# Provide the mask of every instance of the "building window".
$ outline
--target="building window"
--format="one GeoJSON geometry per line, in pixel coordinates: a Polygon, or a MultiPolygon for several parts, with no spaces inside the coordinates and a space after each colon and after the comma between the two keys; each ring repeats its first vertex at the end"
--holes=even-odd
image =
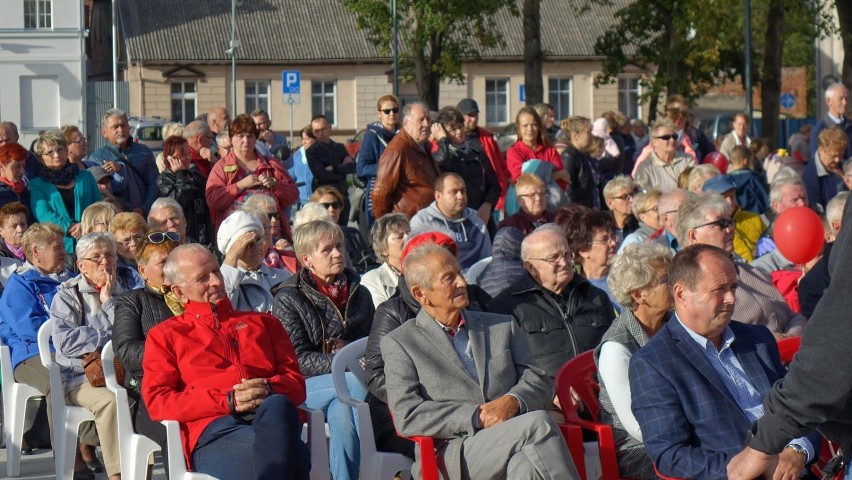
{"type": "Polygon", "coordinates": [[[572,85],[572,78],[568,77],[564,78],[548,78],[548,103],[554,107],[555,120],[557,124],[563,119],[570,117],[572,113],[571,95],[572,85]]]}
{"type": "Polygon", "coordinates": [[[509,79],[486,79],[486,124],[503,124],[509,122],[509,79]]]}
{"type": "Polygon", "coordinates": [[[52,7],[51,0],[24,0],[24,29],[48,29],[52,28],[52,7]]]}
{"type": "Polygon", "coordinates": [[[194,120],[196,113],[196,99],[197,97],[195,81],[181,81],[171,83],[171,92],[170,96],[171,102],[171,120],[182,123],[185,125],[194,120]]]}
{"type": "Polygon", "coordinates": [[[312,90],[311,94],[312,104],[312,115],[317,115],[321,114],[325,116],[328,122],[332,125],[336,124],[336,80],[329,80],[327,81],[312,81],[312,90]]]}
{"type": "Polygon", "coordinates": [[[262,109],[268,113],[269,113],[269,81],[261,80],[247,80],[245,83],[245,112],[251,112],[257,109],[262,109]]]}
{"type": "Polygon", "coordinates": [[[27,130],[48,129],[56,129],[60,124],[60,92],[58,76],[20,76],[20,127],[27,130]]]}
{"type": "Polygon", "coordinates": [[[639,82],[639,77],[620,77],[618,80],[618,106],[620,111],[629,119],[641,119],[642,115],[641,107],[639,100],[641,93],[641,86],[639,82]]]}

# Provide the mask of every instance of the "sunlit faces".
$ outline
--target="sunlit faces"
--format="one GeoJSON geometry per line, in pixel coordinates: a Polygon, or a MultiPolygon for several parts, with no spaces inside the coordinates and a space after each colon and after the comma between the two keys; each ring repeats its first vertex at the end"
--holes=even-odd
{"type": "Polygon", "coordinates": [[[102,129],[102,134],[107,141],[112,144],[118,146],[124,145],[130,138],[129,131],[129,125],[126,117],[122,116],[114,116],[108,118],[102,129]]]}
{"type": "Polygon", "coordinates": [[[173,292],[184,301],[192,301],[210,303],[215,303],[227,297],[224,285],[224,281],[217,261],[210,252],[192,252],[184,252],[178,260],[178,266],[182,274],[182,282],[172,287],[173,292]]]}
{"type": "Polygon", "coordinates": [[[539,127],[532,114],[525,113],[518,116],[518,133],[521,140],[526,144],[532,146],[537,145],[539,133],[539,127]]]}
{"type": "Polygon", "coordinates": [[[148,218],[149,222],[154,229],[160,231],[168,231],[175,232],[179,234],[182,242],[186,242],[186,220],[184,216],[174,208],[168,207],[164,207],[156,209],[150,211],[148,218]]]}
{"type": "Polygon", "coordinates": [[[254,153],[257,137],[251,132],[236,134],[231,137],[231,142],[233,151],[236,152],[239,158],[247,158],[254,153]]]}
{"type": "Polygon", "coordinates": [[[729,254],[733,252],[733,242],[735,227],[735,223],[729,215],[717,213],[710,213],[705,215],[704,222],[688,232],[690,239],[690,244],[709,244],[720,248],[729,254]]]}
{"type": "Polygon", "coordinates": [[[0,176],[1,176],[11,183],[15,183],[22,180],[25,172],[25,163],[22,161],[12,161],[5,165],[0,164],[0,176]]]}
{"type": "Polygon", "coordinates": [[[547,205],[546,201],[547,197],[546,186],[525,185],[516,189],[516,193],[520,209],[533,218],[536,219],[540,218],[545,212],[547,205]]]}
{"type": "Polygon", "coordinates": [[[464,181],[453,175],[449,175],[443,179],[443,188],[439,191],[435,191],[435,198],[438,209],[448,218],[456,219],[461,217],[467,205],[466,187],[464,181]]]}
{"type": "Polygon", "coordinates": [[[331,128],[328,122],[325,118],[319,118],[311,122],[311,127],[315,137],[316,137],[316,141],[323,143],[328,143],[330,136],[331,128]]]}
{"type": "Polygon", "coordinates": [[[699,257],[701,268],[701,275],[694,288],[690,289],[683,284],[676,284],[673,290],[679,319],[689,328],[695,332],[709,339],[720,338],[726,327],[730,323],[736,300],[736,290],[738,286],[737,272],[732,261],[715,254],[705,253],[699,257]]]}
{"type": "Polygon", "coordinates": [[[46,167],[52,169],[58,169],[63,167],[68,161],[68,152],[67,147],[60,145],[54,145],[52,146],[45,146],[41,156],[46,167]]]}
{"type": "Polygon", "coordinates": [[[115,275],[116,267],[116,253],[108,242],[104,241],[97,241],[92,248],[85,252],[85,256],[77,259],[77,266],[81,274],[92,284],[98,286],[103,286],[106,282],[108,277],[115,275]]]}
{"type": "Polygon", "coordinates": [[[807,206],[808,202],[806,188],[802,185],[789,184],[780,186],[780,201],[772,203],[773,210],[778,214],[780,214],[790,208],[802,206],[807,206]]]}
{"type": "Polygon", "coordinates": [[[409,115],[403,119],[403,129],[416,141],[420,143],[425,142],[429,137],[431,133],[431,122],[426,107],[421,104],[415,104],[410,107],[411,109],[409,115]]]}
{"type": "Polygon", "coordinates": [[[391,100],[384,100],[381,104],[377,113],[378,118],[381,124],[387,131],[394,131],[398,123],[399,115],[399,105],[391,100]]]}
{"type": "Polygon", "coordinates": [[[21,247],[23,234],[27,229],[27,219],[25,214],[22,213],[14,215],[9,215],[0,227],[0,234],[5,242],[10,245],[17,247],[21,247]]]}
{"type": "Polygon", "coordinates": [[[345,266],[344,249],[344,242],[342,238],[336,238],[333,236],[328,236],[321,239],[314,250],[310,254],[302,256],[303,264],[311,270],[315,275],[321,278],[331,278],[343,272],[345,266]]]}

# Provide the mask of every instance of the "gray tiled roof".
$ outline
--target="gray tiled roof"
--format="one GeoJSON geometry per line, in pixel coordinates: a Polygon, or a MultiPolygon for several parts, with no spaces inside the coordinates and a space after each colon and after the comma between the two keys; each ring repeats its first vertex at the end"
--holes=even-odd
{"type": "MultiPolygon", "coordinates": [[[[279,63],[283,60],[295,62],[362,61],[387,60],[357,27],[355,17],[344,8],[339,0],[240,0],[237,9],[238,38],[242,41],[237,57],[240,62],[279,63]]],[[[123,0],[118,3],[128,51],[131,59],[152,62],[186,61],[220,63],[230,60],[226,52],[230,38],[231,0],[123,0]]],[[[542,0],[542,33],[543,47],[550,57],[594,57],[594,41],[612,21],[612,15],[618,7],[596,6],[594,10],[578,16],[568,0],[542,0]]],[[[485,58],[518,58],[523,56],[523,34],[521,18],[512,16],[504,9],[496,13],[497,27],[503,34],[507,47],[483,52],[485,58]]],[[[623,5],[631,0],[615,0],[615,5],[623,5]]]]}

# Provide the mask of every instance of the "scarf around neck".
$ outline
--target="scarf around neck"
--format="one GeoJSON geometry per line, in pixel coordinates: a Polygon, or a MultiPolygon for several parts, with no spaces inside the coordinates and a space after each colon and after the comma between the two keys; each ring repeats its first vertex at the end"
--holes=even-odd
{"type": "Polygon", "coordinates": [[[64,166],[57,169],[52,169],[46,167],[42,169],[40,176],[43,180],[56,186],[60,186],[67,185],[73,181],[79,172],[79,168],[75,163],[67,162],[64,166]]]}
{"type": "Polygon", "coordinates": [[[10,187],[15,194],[20,197],[26,188],[26,184],[23,179],[16,182],[11,182],[4,177],[0,177],[0,182],[10,187]]]}

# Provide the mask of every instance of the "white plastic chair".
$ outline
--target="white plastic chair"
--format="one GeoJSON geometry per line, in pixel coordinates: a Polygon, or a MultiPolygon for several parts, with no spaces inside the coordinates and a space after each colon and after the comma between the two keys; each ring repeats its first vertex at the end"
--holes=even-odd
{"type": "Polygon", "coordinates": [[[310,480],[331,480],[327,438],[328,432],[325,422],[325,418],[322,410],[312,409],[302,405],[298,407],[307,417],[307,421],[304,425],[302,439],[307,445],[310,451],[311,457],[311,465],[310,480]]]}
{"type": "Polygon", "coordinates": [[[482,273],[487,265],[491,262],[492,258],[491,256],[481,259],[475,263],[469,268],[465,274],[465,278],[469,284],[477,284],[482,273]]]}
{"type": "Polygon", "coordinates": [[[14,382],[10,348],[0,340],[0,374],[2,378],[3,411],[4,419],[3,423],[7,454],[7,476],[16,478],[20,473],[21,450],[22,446],[27,403],[30,398],[43,396],[40,392],[27,384],[14,382]]]}
{"type": "Polygon", "coordinates": [[[101,355],[106,387],[116,396],[117,421],[122,478],[126,480],[143,480],[147,479],[148,462],[149,456],[160,449],[156,442],[145,436],[134,432],[127,391],[117,381],[114,364],[114,354],[111,340],[103,347],[101,355]]]}
{"type": "Polygon", "coordinates": [[[368,337],[350,343],[334,355],[332,362],[331,371],[333,380],[339,401],[357,410],[358,433],[360,444],[360,478],[367,479],[392,479],[397,472],[410,471],[413,461],[402,454],[378,451],[376,446],[372,422],[368,403],[353,399],[350,394],[345,375],[347,370],[351,371],[362,386],[366,387],[365,373],[358,359],[365,354],[368,337]]]}
{"type": "Polygon", "coordinates": [[[206,474],[189,472],[187,471],[185,458],[183,452],[183,448],[180,435],[180,431],[178,422],[173,420],[163,420],[161,423],[166,427],[167,437],[167,450],[170,480],[217,480],[216,478],[206,474]]]}
{"type": "Polygon", "coordinates": [[[53,320],[47,320],[39,329],[37,338],[40,358],[42,363],[49,371],[51,404],[53,423],[53,448],[55,460],[55,469],[57,478],[69,479],[73,477],[74,462],[76,453],[79,425],[86,421],[94,421],[94,417],[90,411],[82,407],[76,406],[70,406],[65,403],[65,393],[62,383],[59,365],[55,363],[49,347],[53,328],[53,320]]]}

